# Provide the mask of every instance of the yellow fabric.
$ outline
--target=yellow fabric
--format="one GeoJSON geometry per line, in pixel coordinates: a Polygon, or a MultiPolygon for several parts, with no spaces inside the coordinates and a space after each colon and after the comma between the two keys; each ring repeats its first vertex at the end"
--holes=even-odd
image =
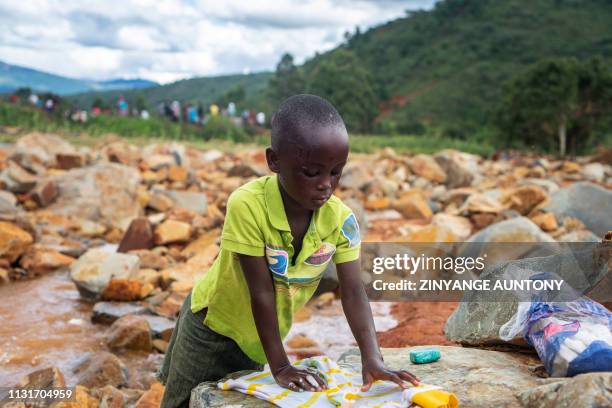
{"type": "Polygon", "coordinates": [[[276,307],[281,337],[285,337],[291,326],[294,313],[311,298],[329,262],[342,263],[358,260],[360,251],[359,228],[352,212],[339,198],[333,196],[320,208],[314,212],[309,228],[303,239],[302,248],[296,259],[295,265],[290,264],[295,251],[291,243],[293,239],[285,212],[276,176],[266,176],[250,182],[233,192],[228,199],[226,217],[221,238],[221,250],[214,263],[201,280],[194,285],[191,307],[194,314],[207,306],[208,310],[204,323],[219,334],[232,338],[249,357],[258,363],[266,363],[266,358],[257,333],[251,309],[249,291],[236,255],[265,256],[275,284],[276,307]]]}
{"type": "Polygon", "coordinates": [[[382,408],[401,407],[409,407],[413,403],[423,408],[458,408],[458,400],[454,394],[446,392],[435,386],[429,385],[423,385],[408,388],[403,390],[394,383],[386,381],[376,381],[372,387],[366,392],[361,391],[362,382],[361,374],[340,366],[326,356],[319,356],[298,361],[293,364],[297,366],[313,368],[323,375],[328,387],[325,391],[317,392],[296,392],[287,390],[277,385],[270,371],[246,375],[236,379],[232,379],[218,383],[218,388],[222,390],[232,390],[247,394],[272,403],[280,407],[287,408],[301,407],[308,408],[327,408],[339,406],[356,407],[378,407],[382,408]]]}

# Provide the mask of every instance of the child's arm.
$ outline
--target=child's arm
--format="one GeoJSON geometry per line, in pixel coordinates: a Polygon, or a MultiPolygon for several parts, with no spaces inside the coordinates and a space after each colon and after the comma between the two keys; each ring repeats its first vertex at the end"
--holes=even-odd
{"type": "Polygon", "coordinates": [[[375,380],[388,380],[396,383],[401,387],[405,389],[404,380],[416,385],[420,382],[415,376],[404,370],[395,371],[387,369],[384,364],[379,348],[370,307],[360,275],[360,265],[358,260],[350,262],[336,264],[340,285],[342,306],[349,325],[360,349],[362,361],[363,391],[367,391],[375,380]]]}
{"type": "Polygon", "coordinates": [[[280,334],[276,309],[274,285],[264,257],[239,255],[240,264],[250,292],[252,311],[259,337],[275,380],[281,386],[294,390],[320,391],[326,388],[325,383],[315,370],[298,368],[290,364],[283,346],[280,334]],[[316,384],[310,383],[316,380],[316,384]]]}

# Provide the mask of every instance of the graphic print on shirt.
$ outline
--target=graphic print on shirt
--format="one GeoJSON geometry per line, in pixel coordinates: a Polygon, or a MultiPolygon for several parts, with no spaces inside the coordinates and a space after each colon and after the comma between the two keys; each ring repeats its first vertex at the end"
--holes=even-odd
{"type": "Polygon", "coordinates": [[[288,254],[286,250],[271,247],[266,244],[266,257],[269,269],[275,276],[287,278],[288,264],[288,254]]]}
{"type": "Polygon", "coordinates": [[[313,266],[319,266],[324,264],[328,262],[332,257],[336,250],[336,246],[330,243],[323,242],[320,248],[313,254],[305,260],[305,264],[313,266]]]}
{"type": "Polygon", "coordinates": [[[344,236],[349,242],[349,247],[354,247],[360,243],[360,233],[358,224],[355,216],[352,212],[344,221],[342,226],[341,231],[344,236]]]}

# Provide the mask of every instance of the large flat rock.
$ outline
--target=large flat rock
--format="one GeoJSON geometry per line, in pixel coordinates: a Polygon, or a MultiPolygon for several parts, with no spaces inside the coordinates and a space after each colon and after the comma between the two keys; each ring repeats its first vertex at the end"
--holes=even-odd
{"type": "MultiPolygon", "coordinates": [[[[382,350],[385,361],[388,366],[395,369],[406,369],[419,377],[423,382],[438,385],[458,396],[461,407],[522,407],[517,395],[524,391],[547,383],[547,381],[533,375],[532,370],[540,363],[537,358],[516,353],[507,353],[468,348],[441,346],[442,357],[438,362],[424,365],[414,365],[410,363],[409,356],[410,348],[388,349],[382,350]]],[[[192,391],[191,408],[236,406],[245,408],[254,407],[271,407],[270,403],[232,391],[221,391],[216,388],[216,383],[203,383],[192,391]]],[[[343,355],[339,360],[340,365],[348,366],[357,371],[361,371],[361,360],[357,350],[351,350],[343,355]]]]}

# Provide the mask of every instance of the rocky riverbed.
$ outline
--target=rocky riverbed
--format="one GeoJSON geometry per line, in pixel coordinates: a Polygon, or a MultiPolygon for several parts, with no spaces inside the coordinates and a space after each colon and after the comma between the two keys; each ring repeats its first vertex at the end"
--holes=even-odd
{"type": "MultiPolygon", "coordinates": [[[[33,383],[78,385],[79,403],[63,406],[126,406],[155,407],[164,389],[152,376],[165,351],[181,304],[197,278],[204,274],[219,250],[218,242],[228,195],[242,183],[268,173],[262,149],[231,152],[196,149],[176,142],[139,147],[112,136],[95,145],[77,148],[56,135],[31,133],[0,147],[0,315],[6,324],[0,331],[0,381],[4,384],[33,383]]],[[[388,148],[376,154],[352,155],[343,175],[338,195],[353,208],[360,222],[364,242],[598,242],[612,226],[612,155],[607,151],[569,161],[533,155],[515,155],[498,161],[447,149],[432,155],[397,154],[388,148]]],[[[374,305],[381,345],[395,347],[429,344],[479,343],[471,325],[464,336],[458,329],[479,314],[469,315],[454,303],[414,303],[374,305]]],[[[353,344],[349,336],[326,336],[318,323],[329,320],[344,332],[333,270],[322,280],[320,294],[296,316],[296,325],[286,340],[288,351],[295,359],[332,351],[338,356],[353,344]]],[[[494,387],[463,386],[459,364],[443,384],[461,395],[468,406],[484,406],[476,398],[495,398],[494,387]]],[[[519,390],[508,387],[508,406],[557,406],[535,404],[519,390]]],[[[546,385],[546,397],[579,387],[573,383],[546,385]]],[[[477,351],[454,347],[447,361],[451,365],[477,351]]],[[[575,381],[588,389],[591,384],[611,384],[608,376],[575,381]]],[[[597,290],[604,293],[610,282],[604,273],[597,290]]],[[[495,352],[501,365],[510,357],[502,352],[495,352]]],[[[526,368],[523,375],[538,377],[526,368]]],[[[471,367],[476,372],[487,367],[471,367]]]]}

